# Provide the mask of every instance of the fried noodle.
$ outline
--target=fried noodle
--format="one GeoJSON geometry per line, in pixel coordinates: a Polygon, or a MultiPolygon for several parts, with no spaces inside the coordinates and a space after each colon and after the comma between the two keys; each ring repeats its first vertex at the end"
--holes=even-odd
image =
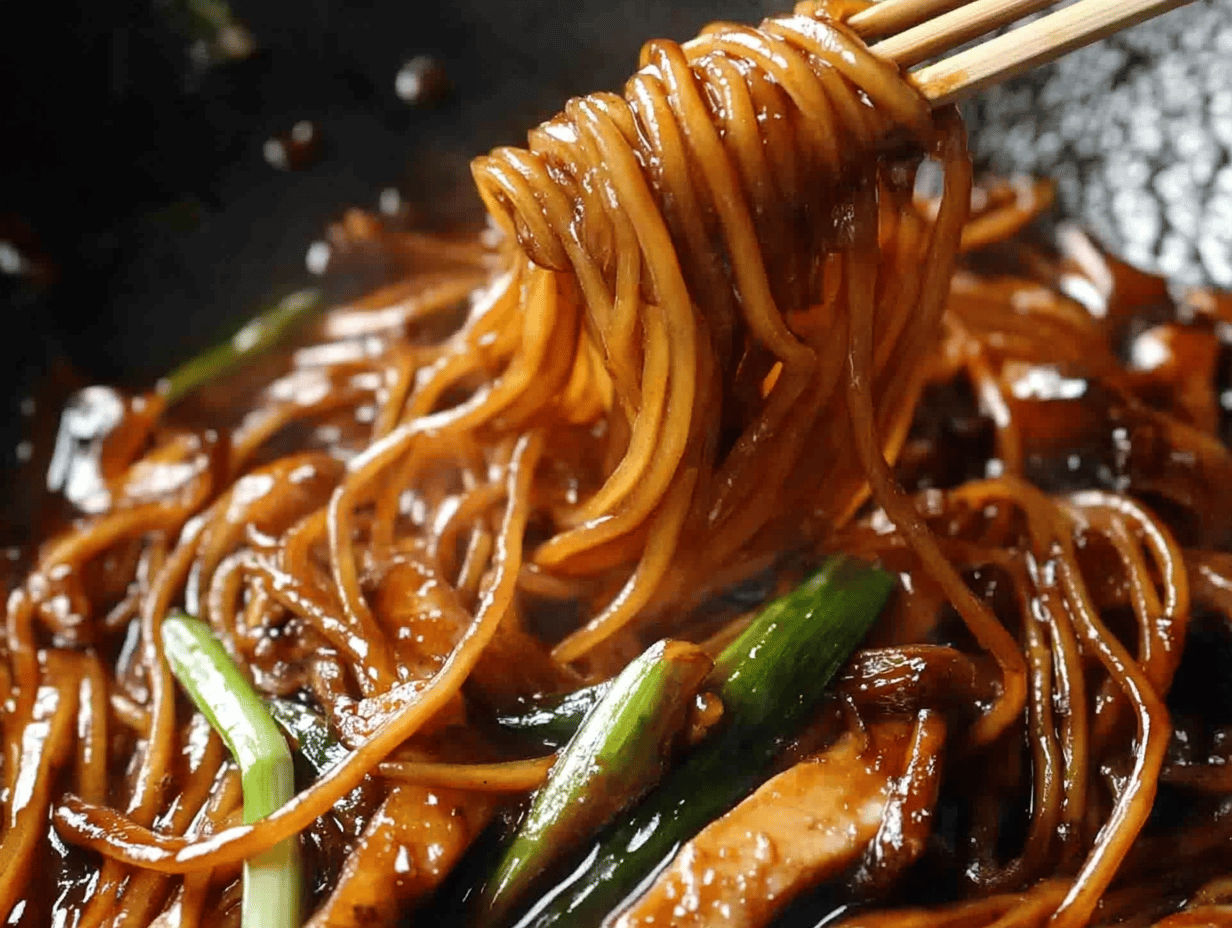
{"type": "Polygon", "coordinates": [[[852,927],[1182,924],[1176,911],[1225,912],[1232,781],[1224,772],[1226,720],[1170,704],[1192,623],[1217,630],[1232,618],[1231,466],[1216,395],[1219,323],[1232,307],[1207,293],[1178,308],[1158,286],[1103,257],[1074,229],[1053,250],[1019,233],[1048,203],[1047,185],[972,185],[963,127],[955,111],[937,111],[842,24],[862,2],[808,2],[755,28],[720,22],[685,44],[651,41],[624,92],[577,98],[527,139],[472,163],[493,227],[467,240],[394,230],[353,212],[338,239],[388,255],[404,269],[396,282],[325,314],[299,344],[238,385],[213,385],[183,409],[167,409],[163,395],[96,392],[84,400],[123,407],[111,429],[77,457],[93,479],[11,589],[0,664],[3,795],[0,908],[11,924],[140,925],[239,924],[239,863],[297,833],[311,850],[313,925],[390,924],[432,895],[498,810],[539,785],[551,760],[508,756],[473,721],[481,709],[610,677],[657,635],[706,640],[708,607],[725,592],[833,549],[879,561],[902,574],[904,590],[837,686],[852,746],[896,771],[881,826],[841,881],[852,927]],[[238,773],[218,738],[178,694],[160,646],[159,623],[177,606],[206,620],[261,693],[300,700],[322,713],[348,753],[266,820],[241,825],[238,773]],[[1150,819],[1162,793],[1190,797],[1172,821],[1150,819]],[[916,195],[922,162],[941,175],[939,197],[916,195]]]}

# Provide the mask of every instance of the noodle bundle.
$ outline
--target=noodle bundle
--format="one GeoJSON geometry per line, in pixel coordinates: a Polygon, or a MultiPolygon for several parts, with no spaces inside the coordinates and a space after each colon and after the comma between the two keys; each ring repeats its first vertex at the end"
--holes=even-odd
{"type": "MultiPolygon", "coordinates": [[[[535,551],[531,562],[546,573],[571,577],[635,562],[631,577],[607,606],[556,648],[558,659],[574,660],[638,612],[675,597],[712,572],[779,550],[804,511],[828,526],[845,521],[861,498],[865,477],[848,449],[853,443],[845,392],[845,348],[865,321],[878,351],[862,374],[877,404],[871,411],[878,447],[893,453],[905,432],[927,339],[937,324],[967,181],[957,129],[935,124],[923,101],[857,41],[804,6],[795,16],[769,22],[760,30],[719,24],[685,47],[652,41],[622,97],[600,94],[571,102],[564,113],[531,133],[529,150],[502,149],[473,165],[479,190],[495,221],[522,249],[514,270],[529,290],[550,270],[564,275],[572,292],[563,297],[582,317],[555,320],[555,339],[579,331],[574,362],[542,375],[542,394],[580,395],[602,410],[608,437],[601,476],[586,497],[553,513],[558,532],[535,551]],[[860,157],[896,132],[945,161],[947,196],[931,229],[908,212],[915,173],[860,157]],[[678,539],[704,531],[705,547],[683,554],[678,539]]],[[[523,295],[525,312],[545,311],[523,295]]]]}
{"type": "Polygon", "coordinates": [[[43,540],[10,590],[2,648],[0,910],[11,925],[239,925],[242,863],[290,837],[306,854],[312,926],[397,924],[419,906],[442,906],[480,836],[541,783],[552,762],[491,734],[493,712],[611,678],[652,640],[669,634],[715,650],[744,626],[750,588],[760,601],[824,552],[842,550],[898,572],[903,591],[847,666],[819,721],[784,750],[783,772],[687,843],[618,918],[628,924],[769,924],[791,897],[853,906],[844,925],[1188,924],[1174,911],[1221,912],[1228,895],[1226,721],[1182,684],[1194,629],[1217,640],[1232,613],[1228,509],[1232,472],[1216,390],[1226,305],[1206,294],[1177,309],[1157,283],[1115,265],[1072,229],[1055,252],[1014,236],[1047,205],[1047,186],[995,185],[973,192],[961,120],[930,106],[842,24],[862,2],[807,2],[755,29],[721,22],[688,43],[650,42],[623,93],[576,98],[518,149],[500,149],[472,164],[493,227],[479,237],[447,238],[393,230],[354,212],[333,232],[336,247],[378,251],[402,270],[396,282],[322,315],[292,348],[174,405],[167,389],[132,398],[101,387],[82,392],[64,416],[43,540]],[[245,825],[239,771],[211,726],[178,695],[159,632],[173,608],[203,619],[260,694],[319,716],[337,744],[278,812],[245,825]],[[798,831],[779,776],[807,795],[863,797],[868,820],[848,821],[841,801],[809,866],[788,866],[798,831]],[[776,846],[773,853],[728,854],[732,833],[776,846]],[[938,166],[941,195],[918,197],[917,168],[938,166]],[[702,887],[688,911],[678,905],[680,885],[702,887]],[[754,877],[780,889],[751,904],[754,877]]]}

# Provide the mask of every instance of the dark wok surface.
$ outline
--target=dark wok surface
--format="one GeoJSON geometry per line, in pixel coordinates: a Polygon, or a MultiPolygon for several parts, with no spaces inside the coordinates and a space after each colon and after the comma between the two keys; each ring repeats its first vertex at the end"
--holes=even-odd
{"type": "MultiPolygon", "coordinates": [[[[754,21],[786,4],[747,0],[708,3],[656,0],[454,0],[315,0],[302,4],[237,0],[232,10],[257,38],[259,55],[205,69],[193,65],[184,0],[103,0],[95,5],[28,4],[20,27],[0,31],[0,239],[42,272],[0,275],[0,304],[11,327],[0,346],[0,448],[10,466],[18,437],[19,404],[55,357],[65,356],[88,378],[144,386],[196,350],[225,335],[261,304],[308,281],[304,253],[348,204],[374,208],[383,189],[394,186],[427,224],[474,217],[466,160],[497,144],[519,142],[528,126],[553,113],[569,95],[622,85],[643,39],[659,34],[682,39],[716,16],[754,21]],[[401,62],[421,52],[437,56],[454,87],[448,99],[436,107],[410,107],[393,93],[401,62]],[[262,143],[302,119],[313,120],[325,139],[322,159],[306,171],[275,171],[262,157],[262,143]]],[[[999,171],[1036,170],[1060,177],[1064,211],[1081,218],[1114,249],[1188,280],[1232,284],[1232,1],[1204,0],[985,98],[969,109],[977,151],[999,171]]]]}

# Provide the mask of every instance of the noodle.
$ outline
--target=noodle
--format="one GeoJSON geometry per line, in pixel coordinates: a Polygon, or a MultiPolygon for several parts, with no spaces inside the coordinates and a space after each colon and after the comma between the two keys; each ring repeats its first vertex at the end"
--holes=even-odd
{"type": "Polygon", "coordinates": [[[842,23],[862,2],[816,2],[754,28],[719,22],[686,44],[651,41],[623,93],[572,99],[525,147],[499,149],[472,164],[494,228],[467,240],[391,231],[358,212],[333,233],[416,268],[408,278],[324,314],[291,350],[266,361],[244,383],[211,385],[169,409],[165,396],[90,395],[124,410],[81,460],[94,494],[65,493],[74,506],[9,595],[0,684],[4,704],[0,912],[10,923],[82,926],[239,924],[240,863],[298,834],[311,872],[312,925],[395,924],[412,906],[431,905],[486,825],[542,783],[554,760],[492,736],[491,711],[615,676],[646,645],[666,634],[717,651],[749,618],[715,606],[769,572],[790,583],[800,563],[837,549],[884,564],[904,589],[837,680],[834,699],[782,757],[803,792],[818,771],[859,764],[862,841],[811,843],[829,856],[764,870],[792,853],[705,848],[708,833],[755,840],[757,815],[778,815],[775,834],[791,834],[792,810],[777,809],[774,780],[688,843],[620,917],[631,925],[683,885],[697,885],[698,903],[680,924],[726,924],[724,886],[784,886],[784,895],[746,906],[751,925],[774,919],[793,893],[808,899],[809,884],[829,880],[849,927],[1163,924],[1223,916],[1232,857],[1232,708],[1194,709],[1185,667],[1200,658],[1193,636],[1232,635],[1232,458],[1218,398],[1219,326],[1232,322],[1232,305],[1205,294],[1182,311],[1070,229],[1053,251],[1016,237],[1052,200],[1048,184],[996,183],[973,191],[961,120],[932,110],[892,66],[876,57],[842,23]],[[288,804],[254,824],[242,824],[239,774],[201,714],[187,712],[162,652],[161,622],[176,607],[203,619],[264,697],[292,700],[318,716],[338,745],[288,804]],[[1149,337],[1170,362],[1133,361],[1133,340],[1149,337]],[[919,164],[930,160],[942,194],[916,193],[919,164]],[[762,869],[700,875],[691,860],[762,869]],[[1188,802],[1183,822],[1167,820],[1167,803],[1188,802]]]}

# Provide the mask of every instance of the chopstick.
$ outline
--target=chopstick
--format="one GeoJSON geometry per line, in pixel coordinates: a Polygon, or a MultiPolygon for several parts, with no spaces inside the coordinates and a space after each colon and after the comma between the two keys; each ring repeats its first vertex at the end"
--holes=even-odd
{"type": "Polygon", "coordinates": [[[1191,0],[1080,0],[1075,4],[911,73],[911,78],[923,95],[939,106],[965,99],[984,87],[999,83],[1100,39],[1188,3],[1191,0]]]}
{"type": "MultiPolygon", "coordinates": [[[[1092,42],[1187,3],[1192,0],[1080,0],[1020,27],[910,72],[909,77],[929,100],[938,106],[963,100],[985,87],[1004,81],[1092,42]]],[[[851,17],[847,24],[867,41],[878,39],[871,50],[905,68],[910,68],[1047,7],[1056,5],[1057,0],[883,0],[851,17]]]]}
{"type": "Polygon", "coordinates": [[[872,51],[905,67],[911,67],[1033,13],[1055,4],[1056,0],[975,0],[892,36],[872,46],[872,51]]]}
{"type": "Polygon", "coordinates": [[[847,24],[867,41],[898,33],[964,5],[970,0],[882,0],[872,6],[853,15],[847,20],[847,24]]]}

